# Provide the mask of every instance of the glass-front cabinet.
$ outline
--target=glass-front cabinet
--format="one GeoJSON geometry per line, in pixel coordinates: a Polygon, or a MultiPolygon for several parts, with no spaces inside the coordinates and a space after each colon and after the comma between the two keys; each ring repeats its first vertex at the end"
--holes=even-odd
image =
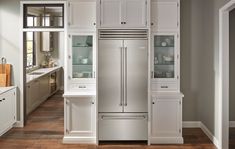
{"type": "Polygon", "coordinates": [[[85,80],[89,81],[94,80],[95,76],[95,53],[96,55],[95,46],[95,38],[94,34],[71,34],[69,35],[70,41],[70,65],[71,63],[70,70],[69,78],[72,80],[85,80]]]}
{"type": "Polygon", "coordinates": [[[154,33],[152,40],[153,40],[153,44],[152,65],[153,66],[152,71],[152,78],[154,83],[155,81],[157,85],[156,85],[152,87],[157,87],[160,91],[163,90],[175,90],[177,87],[178,73],[177,72],[179,62],[178,61],[178,55],[177,34],[171,33],[156,33],[155,35],[154,33]]]}

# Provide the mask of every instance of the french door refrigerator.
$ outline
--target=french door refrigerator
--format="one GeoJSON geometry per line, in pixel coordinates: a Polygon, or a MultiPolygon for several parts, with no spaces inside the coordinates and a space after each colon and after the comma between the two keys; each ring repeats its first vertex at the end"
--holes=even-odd
{"type": "Polygon", "coordinates": [[[148,129],[147,120],[148,114],[147,116],[148,82],[148,56],[147,47],[148,43],[147,38],[147,30],[99,30],[98,67],[98,113],[99,111],[98,128],[99,140],[111,141],[116,140],[147,140],[148,129]]]}

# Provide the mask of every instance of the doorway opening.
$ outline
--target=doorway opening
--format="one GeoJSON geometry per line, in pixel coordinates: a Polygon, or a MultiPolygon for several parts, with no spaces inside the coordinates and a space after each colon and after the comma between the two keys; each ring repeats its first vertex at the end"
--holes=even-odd
{"type": "Polygon", "coordinates": [[[38,1],[22,1],[21,4],[21,66],[22,71],[20,75],[22,79],[21,84],[22,95],[21,96],[21,120],[24,126],[26,124],[28,115],[33,112],[36,108],[44,102],[50,97],[59,91],[63,90],[64,84],[64,73],[63,69],[64,65],[64,57],[66,49],[66,22],[67,17],[66,10],[66,2],[54,2],[50,1],[46,2],[38,1]]]}

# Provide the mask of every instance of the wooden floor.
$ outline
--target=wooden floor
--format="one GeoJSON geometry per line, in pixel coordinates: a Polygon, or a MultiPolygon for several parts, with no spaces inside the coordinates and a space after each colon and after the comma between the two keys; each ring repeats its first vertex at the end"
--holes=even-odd
{"type": "MultiPolygon", "coordinates": [[[[185,143],[182,145],[154,145],[148,146],[142,143],[120,144],[121,143],[113,144],[114,143],[108,144],[103,144],[98,146],[92,145],[74,145],[62,144],[63,130],[63,102],[62,93],[60,92],[53,96],[48,100],[41,105],[38,109],[31,113],[28,119],[27,124],[24,128],[14,128],[0,138],[0,149],[216,149],[216,148],[207,137],[200,129],[183,129],[183,135],[185,143]]],[[[234,140],[235,136],[231,136],[234,140]]]]}

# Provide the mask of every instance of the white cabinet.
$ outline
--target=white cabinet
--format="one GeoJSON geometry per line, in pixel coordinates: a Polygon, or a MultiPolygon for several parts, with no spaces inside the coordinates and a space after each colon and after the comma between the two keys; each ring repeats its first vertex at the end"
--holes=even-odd
{"type": "Polygon", "coordinates": [[[46,99],[47,99],[50,94],[50,85],[49,83],[50,75],[46,75],[42,77],[39,79],[39,88],[38,92],[39,90],[40,99],[38,100],[43,101],[46,99]]]}
{"type": "Polygon", "coordinates": [[[177,0],[153,0],[151,3],[151,22],[153,30],[174,30],[178,30],[179,24],[179,1],[177,0]]]}
{"type": "Polygon", "coordinates": [[[0,136],[13,127],[13,125],[16,121],[16,89],[15,87],[1,94],[0,95],[0,128],[0,136]]]}
{"type": "Polygon", "coordinates": [[[65,143],[96,143],[96,110],[95,97],[83,96],[85,97],[66,97],[65,100],[65,133],[63,141],[65,143]]]}
{"type": "Polygon", "coordinates": [[[92,86],[93,83],[94,88],[91,88],[95,90],[95,85],[96,72],[95,74],[96,66],[96,38],[95,33],[73,33],[69,35],[69,46],[68,67],[68,90],[71,91],[76,91],[82,89],[89,89],[90,85],[92,86]]]}
{"type": "Polygon", "coordinates": [[[180,4],[179,0],[152,0],[151,5],[151,21],[152,29],[155,31],[174,31],[178,30],[179,26],[179,21],[180,13],[179,4],[180,4]]]}
{"type": "Polygon", "coordinates": [[[68,21],[69,29],[92,30],[95,30],[96,26],[96,0],[70,0],[68,4],[68,15],[69,23],[68,21]]]}
{"type": "Polygon", "coordinates": [[[165,144],[172,143],[179,144],[183,143],[182,132],[182,95],[178,95],[168,96],[171,94],[166,94],[162,96],[157,96],[153,97],[152,101],[151,118],[151,141],[150,139],[151,144],[165,144]]]}
{"type": "Polygon", "coordinates": [[[27,84],[26,93],[26,113],[28,114],[32,111],[39,105],[40,101],[39,102],[40,96],[39,90],[40,86],[38,78],[37,80],[35,80],[27,84]]]}
{"type": "Polygon", "coordinates": [[[100,14],[100,27],[105,28],[140,28],[147,27],[147,0],[100,0],[100,10],[98,10],[100,14]]]}
{"type": "Polygon", "coordinates": [[[172,91],[179,92],[179,79],[180,81],[179,74],[179,46],[179,42],[178,33],[176,32],[169,33],[167,32],[157,32],[152,34],[152,86],[152,91],[156,92],[167,91],[172,91]]]}

